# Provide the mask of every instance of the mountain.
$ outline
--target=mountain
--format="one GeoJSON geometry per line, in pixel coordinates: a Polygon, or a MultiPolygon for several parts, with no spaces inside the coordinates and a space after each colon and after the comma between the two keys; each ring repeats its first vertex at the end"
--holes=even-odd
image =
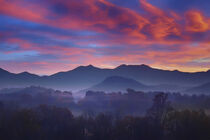
{"type": "Polygon", "coordinates": [[[113,69],[103,69],[95,67],[91,65],[85,66],[81,66],[69,71],[65,72],[60,72],[46,77],[41,81],[41,85],[60,89],[70,89],[74,90],[85,89],[97,84],[104,80],[105,78],[113,76],[117,76],[129,78],[133,79],[141,83],[143,83],[147,85],[168,85],[187,86],[191,87],[210,82],[210,71],[204,72],[189,73],[185,72],[164,70],[152,68],[149,66],[142,64],[144,65],[121,65],[113,69]]]}
{"type": "Polygon", "coordinates": [[[115,69],[115,73],[119,75],[127,75],[125,76],[136,80],[142,83],[150,85],[169,84],[176,85],[189,86],[194,85],[198,85],[202,83],[210,82],[210,71],[204,72],[189,73],[187,72],[181,72],[177,70],[171,71],[152,68],[146,65],[121,65],[115,69]]]}
{"type": "Polygon", "coordinates": [[[83,94],[88,91],[103,91],[107,92],[122,91],[126,91],[128,88],[140,91],[166,91],[164,92],[171,91],[175,92],[182,91],[187,88],[185,87],[174,85],[165,84],[157,85],[145,85],[135,80],[134,79],[117,76],[112,76],[107,78],[98,84],[95,85],[87,89],[79,91],[78,93],[83,93],[83,94]]]}
{"type": "Polygon", "coordinates": [[[110,70],[108,69],[102,69],[95,67],[91,65],[87,65],[89,66],[80,66],[72,70],[65,72],[60,72],[52,75],[45,78],[43,83],[42,83],[44,86],[56,88],[60,89],[68,89],[77,90],[87,88],[95,84],[100,82],[108,76],[111,75],[110,70]]]}
{"type": "Polygon", "coordinates": [[[144,65],[121,65],[113,69],[103,69],[95,67],[91,65],[85,66],[80,66],[72,70],[64,72],[59,72],[55,74],[48,76],[38,76],[27,72],[16,74],[8,72],[0,68],[0,87],[17,87],[34,85],[37,86],[44,86],[44,87],[60,89],[65,90],[77,90],[86,89],[95,85],[99,83],[105,79],[109,77],[116,76],[133,79],[133,80],[137,81],[146,85],[172,85],[192,87],[197,86],[210,82],[210,70],[206,72],[200,72],[190,73],[177,71],[177,70],[173,71],[157,69],[151,67],[143,64],[144,65]]]}
{"type": "Polygon", "coordinates": [[[191,88],[185,91],[185,93],[192,94],[205,94],[210,95],[210,81],[209,83],[203,84],[202,85],[191,88]]]}
{"type": "Polygon", "coordinates": [[[147,90],[149,87],[143,84],[142,84],[135,80],[128,78],[126,78],[118,76],[112,76],[105,79],[105,80],[98,84],[94,86],[93,86],[87,90],[100,91],[105,91],[109,92],[116,91],[124,91],[129,88],[137,90],[147,90]]]}
{"type": "Polygon", "coordinates": [[[0,68],[0,88],[15,87],[24,87],[32,85],[38,85],[41,79],[41,77],[37,75],[26,72],[21,73],[17,74],[11,73],[7,71],[0,68]]]}
{"type": "Polygon", "coordinates": [[[185,72],[164,70],[152,68],[146,65],[121,65],[113,69],[103,69],[95,67],[91,65],[87,66],[81,66],[73,70],[65,72],[58,73],[50,76],[48,77],[49,81],[52,81],[49,86],[53,85],[57,88],[63,87],[61,88],[80,89],[84,89],[90,87],[99,83],[105,79],[105,78],[113,76],[117,76],[134,79],[135,80],[141,83],[148,85],[168,85],[187,86],[191,87],[210,82],[210,71],[204,72],[189,73],[185,72]],[[61,83],[60,85],[58,84],[61,83]]]}

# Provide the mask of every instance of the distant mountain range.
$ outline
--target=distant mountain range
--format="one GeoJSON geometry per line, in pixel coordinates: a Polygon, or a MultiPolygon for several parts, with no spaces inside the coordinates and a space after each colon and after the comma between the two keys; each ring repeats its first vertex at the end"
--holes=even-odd
{"type": "Polygon", "coordinates": [[[130,84],[130,87],[138,87],[139,89],[143,88],[151,88],[156,86],[156,88],[161,90],[166,89],[185,89],[182,87],[187,87],[191,88],[200,86],[210,82],[210,70],[205,72],[198,72],[192,73],[184,72],[176,71],[178,70],[173,71],[157,69],[151,67],[143,64],[144,65],[121,65],[113,69],[103,69],[95,67],[91,65],[85,66],[81,66],[69,71],[65,72],[61,72],[48,76],[40,76],[26,72],[15,74],[2,69],[0,69],[0,88],[11,87],[24,87],[33,85],[36,86],[44,86],[44,87],[60,89],[65,90],[72,90],[72,91],[76,90],[92,88],[99,88],[100,86],[106,84],[107,88],[113,84],[112,80],[124,81],[117,84],[116,86],[123,87],[123,84],[126,80],[127,84],[126,85],[130,84]]]}

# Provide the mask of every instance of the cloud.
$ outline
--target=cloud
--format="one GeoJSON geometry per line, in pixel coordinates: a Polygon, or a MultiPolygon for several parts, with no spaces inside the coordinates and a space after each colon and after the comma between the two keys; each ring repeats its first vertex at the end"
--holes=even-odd
{"type": "MultiPolygon", "coordinates": [[[[179,12],[173,9],[163,7],[169,3],[165,0],[161,0],[164,4],[149,0],[135,0],[130,1],[126,0],[120,5],[121,0],[114,1],[112,0],[24,0],[1,0],[0,3],[0,53],[7,53],[19,55],[24,52],[36,51],[41,55],[40,59],[33,58],[33,63],[25,62],[17,65],[40,65],[43,73],[48,68],[53,68],[51,61],[57,62],[59,66],[63,64],[65,69],[84,64],[88,64],[92,63],[99,66],[115,66],[124,63],[132,64],[145,63],[158,67],[162,67],[165,65],[171,68],[174,67],[180,68],[186,63],[184,70],[186,70],[189,64],[189,70],[192,70],[191,65],[195,63],[195,60],[202,60],[210,55],[209,51],[210,25],[210,18],[208,14],[200,9],[190,9],[191,6],[187,6],[189,1],[182,2],[180,0],[176,1],[189,9],[179,12]],[[129,1],[130,5],[126,5],[129,1]]],[[[202,67],[206,69],[210,66],[206,63],[206,67],[202,67]]],[[[197,69],[200,64],[195,64],[197,69]]],[[[193,0],[193,3],[198,3],[197,1],[193,0]]]]}
{"type": "Polygon", "coordinates": [[[186,29],[187,31],[196,32],[205,32],[209,30],[210,30],[210,18],[208,18],[204,17],[202,13],[197,11],[188,11],[185,16],[186,16],[186,24],[187,22],[186,29]]]}
{"type": "Polygon", "coordinates": [[[13,16],[34,22],[54,27],[66,29],[83,30],[90,30],[102,33],[111,36],[112,34],[117,35],[123,34],[125,38],[134,37],[139,38],[137,39],[145,41],[145,39],[150,40],[150,39],[157,40],[163,39],[167,41],[171,41],[171,39],[178,40],[176,39],[183,40],[187,38],[191,38],[191,34],[185,32],[182,22],[186,20],[188,26],[187,31],[192,30],[194,25],[194,31],[196,30],[206,31],[209,20],[208,20],[207,24],[204,20],[201,12],[194,12],[188,11],[185,15],[186,19],[181,19],[178,13],[171,11],[165,11],[149,3],[145,0],[140,0],[140,8],[142,8],[146,14],[141,14],[135,11],[128,8],[121,7],[111,3],[105,0],[89,0],[91,1],[81,0],[78,1],[74,0],[69,1],[65,0],[60,1],[56,0],[51,1],[47,0],[39,3],[25,2],[25,4],[16,0],[12,0],[13,2],[12,4],[5,1],[1,4],[5,6],[0,6],[0,11],[7,15],[13,16]],[[32,10],[32,8],[40,9],[36,11],[32,10]],[[18,12],[13,9],[22,9],[18,12]],[[199,26],[199,29],[195,29],[195,26],[199,26]],[[28,5],[23,7],[22,5],[28,5]]]}

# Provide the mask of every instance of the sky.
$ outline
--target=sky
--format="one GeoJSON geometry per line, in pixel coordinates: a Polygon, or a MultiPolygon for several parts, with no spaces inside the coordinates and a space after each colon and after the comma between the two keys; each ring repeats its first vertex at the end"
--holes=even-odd
{"type": "Polygon", "coordinates": [[[204,71],[210,69],[210,0],[0,0],[0,67],[9,71],[17,73],[25,71],[42,75],[55,73],[59,71],[66,71],[81,65],[92,65],[103,68],[113,68],[122,64],[146,64],[156,68],[173,70],[176,69],[187,72],[204,71]]]}

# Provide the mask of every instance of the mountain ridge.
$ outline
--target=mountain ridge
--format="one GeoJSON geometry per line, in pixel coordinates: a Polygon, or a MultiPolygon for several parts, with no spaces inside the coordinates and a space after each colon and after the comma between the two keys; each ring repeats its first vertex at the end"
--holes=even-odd
{"type": "Polygon", "coordinates": [[[113,76],[118,76],[132,79],[137,81],[146,85],[160,85],[167,84],[174,85],[189,86],[193,87],[210,82],[210,70],[205,72],[196,72],[192,73],[177,71],[179,70],[172,71],[153,68],[149,66],[144,64],[140,65],[126,65],[124,64],[112,69],[99,68],[92,65],[84,66],[80,66],[76,68],[69,71],[63,72],[59,72],[52,75],[46,76],[41,76],[27,72],[17,73],[19,74],[11,73],[0,68],[0,75],[2,75],[0,81],[0,88],[9,87],[22,87],[34,85],[37,86],[44,86],[49,88],[53,88],[65,90],[79,90],[88,88],[99,83],[108,77],[113,76]]]}
{"type": "Polygon", "coordinates": [[[93,67],[97,69],[106,70],[111,70],[116,69],[122,67],[133,67],[135,66],[140,67],[138,66],[143,67],[145,67],[150,68],[155,70],[159,70],[173,72],[189,73],[191,74],[196,73],[210,73],[210,69],[205,71],[188,72],[182,71],[181,71],[177,69],[172,70],[166,69],[155,68],[145,64],[136,65],[132,65],[122,64],[118,66],[117,66],[114,68],[103,68],[97,67],[91,64],[87,65],[82,65],[77,67],[70,70],[65,71],[61,71],[48,75],[41,75],[34,73],[28,72],[30,71],[25,71],[17,73],[11,72],[10,71],[0,67],[0,72],[4,71],[8,72],[12,74],[16,74],[27,73],[34,75],[41,76],[39,77],[51,76],[59,73],[63,73],[70,72],[79,68],[88,68],[93,67]]]}

